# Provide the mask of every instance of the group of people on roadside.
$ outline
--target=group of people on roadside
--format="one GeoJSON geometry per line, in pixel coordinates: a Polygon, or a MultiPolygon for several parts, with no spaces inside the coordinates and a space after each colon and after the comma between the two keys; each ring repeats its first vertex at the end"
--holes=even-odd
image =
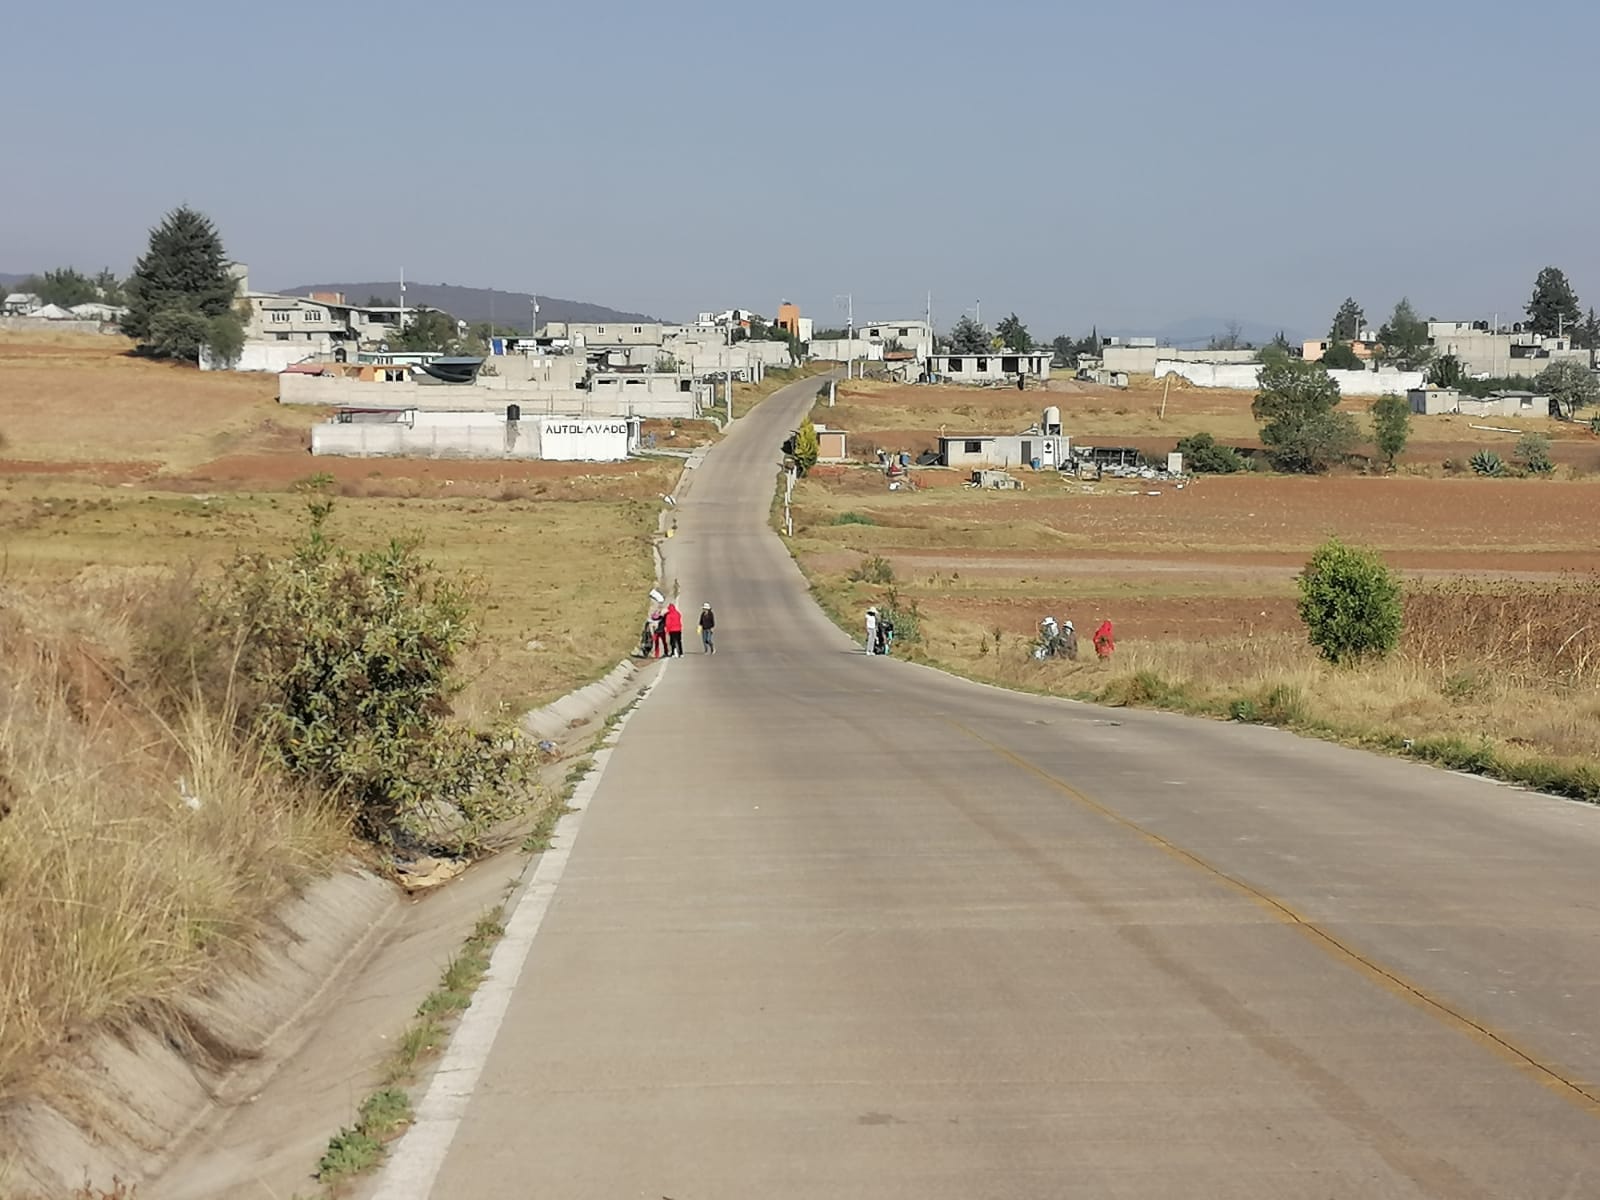
{"type": "MultiPolygon", "coordinates": [[[[1040,634],[1034,650],[1034,658],[1039,659],[1058,657],[1076,661],[1079,649],[1078,636],[1073,623],[1070,619],[1058,623],[1053,616],[1046,616],[1040,623],[1040,634]]],[[[1097,657],[1103,660],[1110,658],[1115,649],[1113,629],[1110,620],[1104,620],[1091,637],[1097,657]]]]}
{"type": "MultiPolygon", "coordinates": [[[[683,657],[683,615],[674,602],[653,606],[641,632],[639,656],[644,658],[683,657]]],[[[697,624],[701,637],[703,654],[715,654],[715,616],[710,602],[704,602],[700,611],[697,624]]]]}
{"type": "Polygon", "coordinates": [[[894,634],[894,624],[888,611],[880,612],[875,605],[867,609],[865,618],[866,632],[864,647],[865,652],[870,655],[887,655],[891,652],[894,634]]]}

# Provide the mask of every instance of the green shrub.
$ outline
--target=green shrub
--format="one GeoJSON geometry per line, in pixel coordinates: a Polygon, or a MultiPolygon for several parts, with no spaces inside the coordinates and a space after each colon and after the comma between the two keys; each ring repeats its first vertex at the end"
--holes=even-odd
{"type": "Polygon", "coordinates": [[[1306,626],[1311,644],[1329,661],[1342,663],[1389,654],[1398,643],[1402,619],[1400,584],[1376,553],[1344,545],[1333,537],[1316,550],[1298,577],[1300,595],[1299,614],[1306,626]]]}
{"type": "Polygon", "coordinates": [[[1550,439],[1542,433],[1530,431],[1520,436],[1512,455],[1524,471],[1529,474],[1546,475],[1553,473],[1555,466],[1550,456],[1550,439]]]}
{"type": "Polygon", "coordinates": [[[878,606],[881,614],[891,622],[894,630],[894,639],[897,643],[914,644],[921,641],[920,608],[915,598],[905,601],[896,588],[890,587],[884,599],[878,606]]]}
{"type": "Polygon", "coordinates": [[[1184,456],[1184,467],[1189,473],[1200,474],[1218,473],[1223,474],[1240,472],[1246,469],[1245,460],[1235,448],[1216,443],[1212,434],[1202,431],[1179,440],[1175,449],[1184,456]]]}
{"type": "Polygon", "coordinates": [[[1475,474],[1485,477],[1504,477],[1507,473],[1507,469],[1505,464],[1498,454],[1489,450],[1479,450],[1472,455],[1469,461],[1469,465],[1475,474]]]}
{"type": "Polygon", "coordinates": [[[308,534],[289,556],[247,555],[234,561],[217,584],[190,588],[192,616],[172,615],[150,625],[139,657],[167,697],[180,698],[195,691],[237,713],[242,729],[295,777],[342,805],[358,833],[379,845],[463,853],[478,849],[488,827],[519,812],[530,794],[533,760],[509,731],[477,732],[453,721],[450,704],[461,686],[454,673],[457,657],[475,638],[467,590],[420,557],[415,544],[396,540],[383,549],[354,553],[336,544],[324,530],[332,501],[314,500],[308,534]]]}
{"type": "Polygon", "coordinates": [[[838,515],[834,518],[832,524],[839,526],[850,525],[875,526],[879,523],[871,515],[850,511],[838,515]]]}

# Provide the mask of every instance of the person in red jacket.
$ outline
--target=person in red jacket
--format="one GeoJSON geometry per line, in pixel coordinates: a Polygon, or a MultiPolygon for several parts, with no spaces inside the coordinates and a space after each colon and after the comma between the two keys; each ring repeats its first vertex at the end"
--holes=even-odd
{"type": "Polygon", "coordinates": [[[1103,660],[1110,658],[1115,649],[1112,623],[1106,619],[1096,630],[1093,635],[1093,643],[1098,657],[1103,660]]]}
{"type": "Polygon", "coordinates": [[[683,653],[682,639],[683,623],[682,615],[675,603],[669,603],[665,616],[665,628],[668,638],[668,656],[682,657],[683,653]]]}

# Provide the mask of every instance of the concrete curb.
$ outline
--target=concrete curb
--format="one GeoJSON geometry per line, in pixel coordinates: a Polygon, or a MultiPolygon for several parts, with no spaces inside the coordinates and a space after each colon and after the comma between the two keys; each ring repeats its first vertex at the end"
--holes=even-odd
{"type": "Polygon", "coordinates": [[[352,862],[311,885],[305,893],[279,907],[246,964],[176,1002],[168,1016],[93,1032],[77,1051],[51,1068],[53,1079],[0,1115],[0,1164],[7,1193],[71,1194],[87,1180],[109,1187],[113,1175],[132,1183],[158,1176],[182,1149],[186,1139],[221,1110],[243,1103],[310,1036],[310,1016],[331,990],[346,985],[378,951],[403,906],[398,889],[352,862]]]}
{"type": "Polygon", "coordinates": [[[628,689],[644,661],[630,658],[622,661],[602,678],[563,696],[547,705],[524,714],[519,723],[524,732],[537,739],[555,740],[573,726],[587,722],[616,700],[628,689]]]}

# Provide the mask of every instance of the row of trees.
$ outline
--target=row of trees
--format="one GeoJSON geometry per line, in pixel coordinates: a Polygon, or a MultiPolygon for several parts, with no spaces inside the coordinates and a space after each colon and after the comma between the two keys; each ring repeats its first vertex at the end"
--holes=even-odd
{"type": "Polygon", "coordinates": [[[70,308],[81,304],[98,302],[113,305],[122,305],[124,296],[124,283],[107,267],[91,277],[68,265],[24,278],[11,290],[37,295],[44,304],[70,308]]]}

